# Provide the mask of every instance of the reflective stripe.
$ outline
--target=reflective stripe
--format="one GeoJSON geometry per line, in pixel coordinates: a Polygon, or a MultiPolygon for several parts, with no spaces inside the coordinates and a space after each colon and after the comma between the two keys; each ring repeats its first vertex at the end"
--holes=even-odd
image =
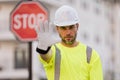
{"type": "Polygon", "coordinates": [[[60,76],[60,68],[61,58],[60,51],[55,44],[56,53],[55,60],[55,69],[54,80],[59,80],[60,76]]]}
{"type": "MultiPolygon", "coordinates": [[[[54,80],[59,80],[60,78],[60,67],[61,59],[60,50],[56,47],[58,46],[54,45],[56,50],[55,63],[55,70],[54,74],[55,72],[54,76],[54,80]]],[[[92,52],[92,48],[91,48],[87,46],[86,52],[87,58],[87,63],[90,63],[90,60],[92,52]]]]}
{"type": "Polygon", "coordinates": [[[92,47],[91,49],[88,45],[86,51],[87,59],[87,63],[91,63],[90,62],[92,51],[92,47]]]}

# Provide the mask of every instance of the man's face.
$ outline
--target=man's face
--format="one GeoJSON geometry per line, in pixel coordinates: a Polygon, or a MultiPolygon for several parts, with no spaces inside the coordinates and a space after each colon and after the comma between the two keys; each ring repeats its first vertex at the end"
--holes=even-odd
{"type": "Polygon", "coordinates": [[[63,26],[58,26],[57,29],[60,36],[62,40],[62,42],[66,44],[67,45],[71,45],[75,42],[77,34],[78,26],[78,24],[74,24],[76,25],[63,26]]]}

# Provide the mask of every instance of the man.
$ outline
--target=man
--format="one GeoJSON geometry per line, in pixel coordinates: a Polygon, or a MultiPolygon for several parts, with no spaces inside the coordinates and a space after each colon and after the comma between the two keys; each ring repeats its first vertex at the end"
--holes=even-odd
{"type": "Polygon", "coordinates": [[[53,26],[51,27],[46,24],[48,24],[47,22],[41,23],[40,24],[40,30],[39,28],[37,29],[38,37],[38,42],[39,40],[38,46],[36,49],[36,50],[40,55],[40,60],[43,64],[45,69],[48,80],[103,80],[103,76],[101,63],[100,58],[97,52],[89,47],[76,40],[78,28],[79,28],[79,19],[76,10],[69,6],[65,5],[64,5],[57,10],[55,14],[54,24],[56,27],[56,29],[61,39],[61,41],[54,44],[53,45],[55,38],[55,31],[53,31],[53,26]]]}

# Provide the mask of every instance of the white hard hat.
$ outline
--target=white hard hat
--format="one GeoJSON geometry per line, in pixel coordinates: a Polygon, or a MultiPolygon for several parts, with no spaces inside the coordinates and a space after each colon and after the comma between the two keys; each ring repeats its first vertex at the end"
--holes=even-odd
{"type": "Polygon", "coordinates": [[[55,15],[54,24],[54,25],[59,26],[64,26],[71,25],[75,24],[79,22],[79,18],[77,13],[75,9],[69,6],[65,5],[61,7],[56,11],[55,15]]]}

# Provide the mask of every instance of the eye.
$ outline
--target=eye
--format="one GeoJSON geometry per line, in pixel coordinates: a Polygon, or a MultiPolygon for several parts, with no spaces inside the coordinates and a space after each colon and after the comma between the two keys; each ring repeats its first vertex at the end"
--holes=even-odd
{"type": "Polygon", "coordinates": [[[72,25],[68,28],[70,29],[74,29],[75,27],[76,26],[72,25]]]}
{"type": "Polygon", "coordinates": [[[66,27],[60,27],[61,30],[66,30],[66,27]]]}

